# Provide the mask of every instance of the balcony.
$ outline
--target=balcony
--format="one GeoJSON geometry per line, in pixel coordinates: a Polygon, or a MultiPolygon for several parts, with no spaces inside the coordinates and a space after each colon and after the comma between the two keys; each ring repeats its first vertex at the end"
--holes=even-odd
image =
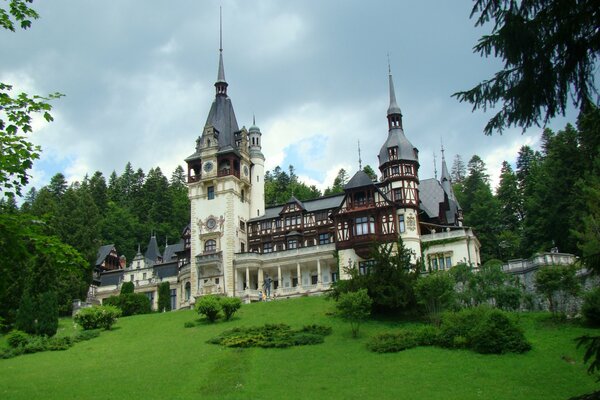
{"type": "Polygon", "coordinates": [[[257,253],[253,252],[241,253],[236,253],[235,256],[236,264],[247,263],[276,261],[280,263],[284,260],[292,260],[302,258],[302,257],[325,253],[329,253],[333,254],[335,250],[335,243],[328,243],[330,244],[325,244],[307,247],[278,251],[267,253],[257,253]]]}
{"type": "Polygon", "coordinates": [[[209,264],[219,263],[222,262],[222,251],[214,251],[210,252],[205,252],[200,254],[196,256],[196,265],[199,266],[209,264]]]}

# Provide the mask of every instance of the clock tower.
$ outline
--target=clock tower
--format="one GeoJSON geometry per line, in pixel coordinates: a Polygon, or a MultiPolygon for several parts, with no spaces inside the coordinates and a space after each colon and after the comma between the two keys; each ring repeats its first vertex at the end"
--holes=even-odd
{"type": "Polygon", "coordinates": [[[197,138],[195,152],[185,160],[188,167],[188,187],[191,204],[191,296],[196,297],[208,294],[224,294],[234,297],[234,254],[248,251],[247,223],[250,218],[264,214],[264,157],[261,151],[260,140],[261,132],[254,124],[250,129],[250,133],[243,127],[239,129],[231,100],[227,93],[228,84],[225,79],[222,48],[220,48],[217,80],[214,85],[216,92],[201,136],[197,138]]]}

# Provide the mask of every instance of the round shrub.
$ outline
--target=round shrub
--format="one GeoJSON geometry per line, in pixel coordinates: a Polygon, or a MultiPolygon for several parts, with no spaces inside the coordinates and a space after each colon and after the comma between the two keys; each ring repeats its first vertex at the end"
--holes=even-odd
{"type": "Polygon", "coordinates": [[[7,334],[6,339],[7,342],[11,348],[15,348],[24,346],[29,340],[30,336],[26,333],[22,331],[18,330],[13,330],[7,334]]]}
{"type": "Polygon", "coordinates": [[[47,350],[52,351],[62,351],[66,350],[71,347],[74,343],[74,339],[70,337],[66,336],[68,337],[59,337],[61,338],[54,337],[48,340],[47,345],[47,350]]]}
{"type": "Polygon", "coordinates": [[[133,282],[129,281],[123,283],[121,289],[120,294],[129,294],[134,293],[134,291],[135,287],[133,282]]]}
{"type": "Polygon", "coordinates": [[[224,314],[226,320],[230,320],[236,311],[241,308],[242,304],[241,299],[234,297],[228,297],[221,299],[220,304],[221,302],[221,307],[224,314]]]}
{"type": "Polygon", "coordinates": [[[118,308],[120,308],[123,316],[127,316],[151,313],[152,310],[149,298],[145,294],[141,293],[127,293],[119,296],[119,303],[118,308]]]}
{"type": "Polygon", "coordinates": [[[214,322],[218,319],[221,308],[221,303],[218,297],[212,295],[208,295],[202,297],[197,301],[195,306],[196,310],[200,315],[204,315],[210,322],[214,322]]]}
{"type": "Polygon", "coordinates": [[[438,344],[443,347],[450,348],[463,348],[468,346],[467,342],[462,340],[456,341],[455,337],[470,338],[470,332],[477,323],[488,313],[490,309],[486,307],[475,307],[477,308],[463,309],[457,312],[447,312],[442,315],[441,320],[441,324],[438,339],[438,344]]]}
{"type": "Polygon", "coordinates": [[[525,338],[520,328],[504,313],[498,310],[491,310],[473,329],[468,340],[472,349],[478,353],[489,354],[501,354],[510,352],[521,353],[530,350],[531,346],[525,338]]]}
{"type": "Polygon", "coordinates": [[[597,288],[590,292],[585,295],[583,304],[581,310],[587,324],[594,327],[600,327],[600,288],[597,288]]]}
{"type": "Polygon", "coordinates": [[[81,326],[84,330],[101,329],[109,330],[121,314],[121,310],[113,306],[95,306],[92,307],[81,309],[74,317],[75,322],[81,326]]]}
{"type": "Polygon", "coordinates": [[[438,344],[440,332],[438,328],[430,325],[427,325],[422,327],[415,331],[416,339],[419,346],[433,346],[438,344]]]}

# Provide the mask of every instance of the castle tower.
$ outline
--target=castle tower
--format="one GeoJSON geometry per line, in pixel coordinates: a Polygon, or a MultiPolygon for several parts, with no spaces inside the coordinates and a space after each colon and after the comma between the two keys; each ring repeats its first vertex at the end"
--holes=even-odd
{"type": "Polygon", "coordinates": [[[379,153],[379,166],[382,176],[382,189],[387,195],[396,204],[397,231],[404,242],[404,246],[413,251],[413,262],[421,257],[421,249],[419,219],[418,214],[419,210],[418,173],[419,166],[418,151],[406,137],[403,130],[402,115],[400,108],[397,104],[392,76],[390,71],[389,76],[389,86],[390,102],[387,113],[388,125],[388,136],[379,153]]]}
{"type": "Polygon", "coordinates": [[[208,294],[224,294],[234,297],[234,269],[233,262],[234,254],[248,251],[246,225],[251,216],[256,216],[256,212],[264,213],[264,158],[260,150],[260,130],[253,132],[253,137],[258,138],[258,144],[249,148],[248,133],[245,128],[239,129],[232,103],[227,92],[228,84],[225,78],[222,46],[220,46],[217,79],[215,83],[215,98],[212,103],[202,134],[196,141],[196,151],[185,160],[188,166],[188,187],[191,204],[191,296],[196,297],[208,294]]]}
{"type": "Polygon", "coordinates": [[[252,163],[250,177],[251,175],[252,192],[250,202],[250,217],[256,217],[264,215],[265,209],[264,186],[264,182],[263,181],[265,173],[264,168],[265,158],[262,152],[261,139],[262,134],[259,127],[256,125],[255,118],[253,118],[253,124],[249,130],[249,145],[250,159],[252,163]]]}

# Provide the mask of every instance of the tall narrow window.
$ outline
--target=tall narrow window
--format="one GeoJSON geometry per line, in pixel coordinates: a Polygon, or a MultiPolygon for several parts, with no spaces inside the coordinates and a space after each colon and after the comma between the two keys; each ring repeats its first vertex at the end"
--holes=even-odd
{"type": "Polygon", "coordinates": [[[188,301],[190,300],[191,294],[191,286],[190,282],[186,282],[185,287],[185,300],[188,301]]]}
{"type": "Polygon", "coordinates": [[[207,196],[208,200],[210,200],[214,199],[215,195],[214,190],[214,186],[209,186],[207,189],[207,196]]]}
{"type": "Polygon", "coordinates": [[[241,201],[242,203],[245,202],[245,192],[242,188],[241,193],[241,201]]]}
{"type": "Polygon", "coordinates": [[[399,226],[399,231],[400,233],[404,233],[405,231],[405,224],[404,215],[402,214],[398,216],[399,226]]]}

